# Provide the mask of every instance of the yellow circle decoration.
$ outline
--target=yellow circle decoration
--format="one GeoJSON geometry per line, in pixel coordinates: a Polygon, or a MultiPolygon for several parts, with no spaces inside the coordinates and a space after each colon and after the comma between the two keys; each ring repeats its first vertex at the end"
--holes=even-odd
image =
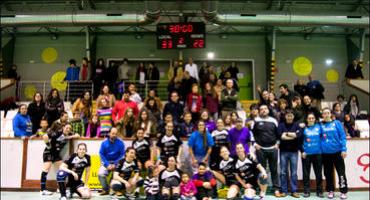
{"type": "Polygon", "coordinates": [[[27,99],[32,100],[34,95],[36,92],[36,87],[33,85],[26,85],[25,89],[24,90],[24,94],[27,99]]]}
{"type": "Polygon", "coordinates": [[[293,69],[295,73],[299,76],[307,76],[311,73],[312,69],[312,65],[311,61],[307,58],[302,56],[297,58],[296,58],[293,63],[293,69]]]}
{"type": "Polygon", "coordinates": [[[339,80],[339,73],[334,69],[329,69],[328,71],[327,69],[326,76],[327,81],[335,83],[339,80]]]}
{"type": "Polygon", "coordinates": [[[52,88],[55,88],[59,90],[60,91],[65,91],[67,86],[67,82],[64,81],[64,80],[66,76],[66,72],[62,71],[59,71],[55,73],[54,74],[51,78],[51,84],[52,88]]]}
{"type": "Polygon", "coordinates": [[[57,50],[55,48],[47,47],[49,48],[45,48],[42,52],[41,56],[43,61],[44,62],[48,64],[54,63],[58,56],[57,50]]]}

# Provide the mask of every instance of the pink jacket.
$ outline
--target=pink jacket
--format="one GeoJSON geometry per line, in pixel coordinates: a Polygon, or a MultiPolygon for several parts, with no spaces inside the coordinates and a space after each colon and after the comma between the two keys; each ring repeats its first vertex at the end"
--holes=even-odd
{"type": "Polygon", "coordinates": [[[181,183],[180,186],[180,194],[183,195],[188,196],[191,192],[193,195],[191,196],[195,196],[195,195],[197,192],[197,190],[192,180],[189,180],[189,182],[185,184],[186,183],[181,183]]]}

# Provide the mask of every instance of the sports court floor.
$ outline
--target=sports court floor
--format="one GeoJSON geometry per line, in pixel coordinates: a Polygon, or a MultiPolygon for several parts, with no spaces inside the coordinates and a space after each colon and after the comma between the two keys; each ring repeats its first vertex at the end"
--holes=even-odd
{"type": "MultiPolygon", "coordinates": [[[[59,199],[59,194],[55,194],[51,196],[42,196],[37,192],[5,192],[1,191],[1,200],[51,200],[55,200],[59,199]]],[[[348,193],[348,199],[351,200],[369,200],[369,191],[365,192],[352,192],[348,193]]],[[[97,193],[94,192],[93,195],[94,197],[91,199],[98,200],[102,200],[106,199],[109,200],[113,198],[108,196],[106,197],[99,197],[97,193]]],[[[319,200],[317,199],[323,200],[322,198],[318,198],[315,196],[310,196],[312,197],[306,199],[312,200],[319,200]]],[[[269,200],[270,200],[277,199],[272,196],[268,196],[264,199],[269,200]]],[[[295,199],[296,200],[296,198],[291,197],[287,197],[285,198],[279,198],[282,199],[287,200],[291,200],[295,199]]],[[[336,198],[334,199],[339,199],[338,194],[337,192],[336,194],[336,198]]],[[[301,197],[300,199],[304,199],[306,198],[301,197]]],[[[120,198],[123,199],[125,198],[120,198]]],[[[326,199],[328,198],[323,198],[326,199]]]]}

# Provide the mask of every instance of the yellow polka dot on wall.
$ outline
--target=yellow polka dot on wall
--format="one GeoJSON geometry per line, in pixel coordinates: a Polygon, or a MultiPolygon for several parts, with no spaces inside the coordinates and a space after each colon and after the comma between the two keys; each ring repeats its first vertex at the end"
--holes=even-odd
{"type": "Polygon", "coordinates": [[[36,87],[33,85],[26,85],[25,90],[24,88],[24,93],[25,97],[29,100],[32,100],[34,95],[36,92],[36,87]]]}
{"type": "Polygon", "coordinates": [[[301,56],[296,58],[293,63],[293,69],[296,75],[297,74],[299,76],[307,76],[311,73],[312,69],[312,62],[306,57],[301,56]]]}
{"type": "Polygon", "coordinates": [[[64,81],[64,80],[66,76],[66,72],[62,71],[57,71],[56,74],[55,72],[51,78],[51,84],[52,88],[55,88],[59,90],[60,91],[65,91],[67,86],[67,82],[64,81]]]}
{"type": "Polygon", "coordinates": [[[335,83],[336,82],[339,80],[339,73],[334,69],[329,69],[328,71],[327,69],[326,76],[327,81],[335,83]]]}
{"type": "Polygon", "coordinates": [[[58,53],[56,49],[51,47],[47,47],[49,48],[45,48],[42,52],[41,56],[43,61],[44,62],[48,64],[50,64],[54,63],[58,56],[58,53]]]}

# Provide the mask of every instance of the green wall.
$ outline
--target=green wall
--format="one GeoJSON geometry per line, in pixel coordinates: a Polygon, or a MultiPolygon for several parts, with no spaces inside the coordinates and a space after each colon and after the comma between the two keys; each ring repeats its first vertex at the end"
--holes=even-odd
{"type": "MultiPolygon", "coordinates": [[[[60,35],[57,40],[53,40],[48,36],[26,36],[18,36],[16,40],[14,60],[18,67],[23,80],[47,80],[56,71],[61,70],[65,70],[70,58],[74,58],[79,62],[85,54],[85,39],[84,35],[60,35]],[[41,56],[42,50],[47,47],[52,47],[56,48],[59,54],[57,60],[52,64],[46,64],[42,62],[41,56]]],[[[293,36],[282,36],[278,35],[276,46],[276,61],[279,72],[276,76],[276,83],[279,80],[289,80],[294,83],[298,78],[293,71],[292,67],[294,59],[299,56],[306,56],[312,61],[313,67],[313,75],[318,79],[326,82],[326,71],[330,68],[336,69],[339,73],[341,78],[336,87],[342,90],[340,85],[347,63],[346,43],[344,37],[322,37],[312,36],[312,40],[304,40],[303,37],[293,36]],[[325,66],[325,59],[331,58],[335,61],[331,67],[325,66]]],[[[205,60],[208,52],[215,52],[215,59],[248,59],[253,60],[255,69],[255,78],[256,84],[266,87],[265,51],[264,36],[238,35],[229,35],[227,39],[221,39],[216,35],[207,35],[207,43],[205,49],[187,49],[182,51],[185,61],[188,57],[192,57],[196,60],[205,60]]],[[[135,39],[134,35],[98,35],[96,58],[145,58],[149,59],[154,58],[166,59],[177,58],[179,54],[177,50],[157,50],[155,36],[153,35],[144,35],[142,39],[135,39]]],[[[369,44],[367,39],[365,54],[365,63],[364,74],[368,77],[369,44]]],[[[251,80],[245,80],[247,84],[251,80]]],[[[301,78],[306,80],[306,76],[301,78]]],[[[2,41],[6,40],[5,36],[2,41]]]]}

